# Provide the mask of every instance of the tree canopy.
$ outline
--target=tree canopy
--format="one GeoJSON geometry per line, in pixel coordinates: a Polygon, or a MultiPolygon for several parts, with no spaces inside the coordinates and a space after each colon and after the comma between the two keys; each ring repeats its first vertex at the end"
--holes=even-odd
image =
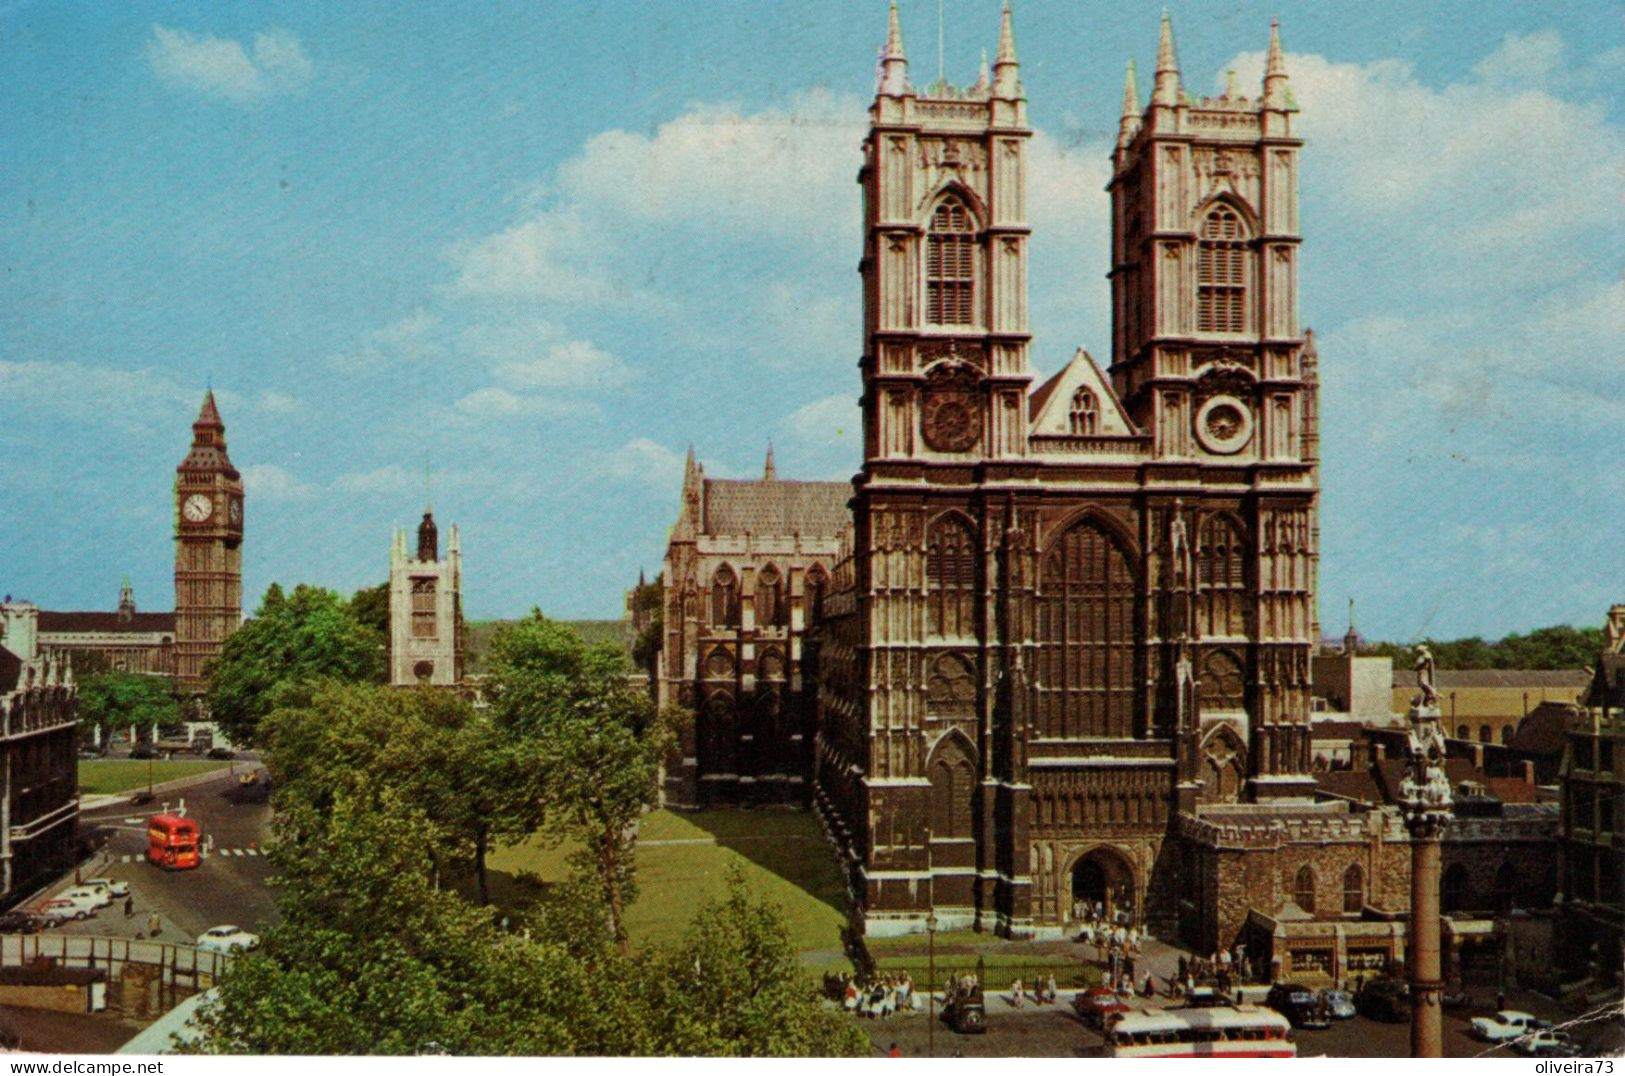
{"type": "Polygon", "coordinates": [[[256,744],[260,723],[289,691],[304,689],[321,678],[353,683],[382,682],[385,676],[384,650],[375,634],[357,620],[350,603],[331,590],[300,584],[288,596],[273,582],[252,619],[226,638],[219,658],[210,665],[208,702],[211,713],[233,744],[256,744]]]}
{"type": "Polygon", "coordinates": [[[134,725],[144,734],[155,724],[161,731],[175,728],[181,720],[181,712],[174,694],[173,682],[165,677],[118,671],[108,671],[81,678],[79,690],[79,721],[82,731],[99,726],[104,735],[134,725]]]}
{"type": "MultiPolygon", "coordinates": [[[[1438,666],[1443,669],[1540,669],[1546,670],[1588,668],[1594,664],[1602,648],[1601,628],[1577,628],[1560,625],[1535,630],[1525,635],[1513,633],[1497,641],[1488,642],[1479,637],[1427,642],[1438,666]]],[[[1362,647],[1361,653],[1393,657],[1396,665],[1409,664],[1413,657],[1413,646],[1381,642],[1362,647]]]]}

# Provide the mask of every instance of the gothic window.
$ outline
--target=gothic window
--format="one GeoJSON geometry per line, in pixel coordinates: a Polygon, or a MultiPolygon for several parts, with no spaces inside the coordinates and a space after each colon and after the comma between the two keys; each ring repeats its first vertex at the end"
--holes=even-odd
{"type": "Polygon", "coordinates": [[[1492,735],[1491,726],[1484,724],[1479,727],[1479,733],[1478,738],[1480,743],[1488,743],[1492,741],[1492,735]]]}
{"type": "Polygon", "coordinates": [[[1446,913],[1462,911],[1467,908],[1468,872],[1462,863],[1454,863],[1444,873],[1441,885],[1441,910],[1446,913]]]}
{"type": "Polygon", "coordinates": [[[927,297],[927,322],[938,325],[968,325],[974,323],[975,249],[976,243],[973,218],[964,203],[951,195],[940,203],[933,215],[927,239],[926,277],[927,297]]]}
{"type": "Polygon", "coordinates": [[[1073,397],[1070,418],[1071,434],[1076,435],[1095,435],[1098,431],[1098,403],[1094,393],[1087,387],[1080,387],[1073,397]]]}
{"type": "Polygon", "coordinates": [[[1456,738],[1465,740],[1469,738],[1469,727],[1464,724],[1457,726],[1456,733],[1456,738]]]}
{"type": "Polygon", "coordinates": [[[756,620],[758,627],[781,627],[788,624],[788,604],[784,599],[782,578],[774,566],[768,565],[759,576],[756,589],[756,620]]]}
{"type": "Polygon", "coordinates": [[[1249,260],[1246,229],[1238,213],[1227,206],[1219,206],[1209,213],[1202,223],[1197,255],[1197,328],[1199,332],[1237,333],[1246,331],[1249,260]]]}
{"type": "Polygon", "coordinates": [[[821,565],[815,563],[808,571],[806,578],[808,621],[814,621],[821,618],[824,598],[828,583],[827,574],[821,565]]]}
{"type": "Polygon", "coordinates": [[[1245,685],[1242,667],[1236,657],[1225,651],[1217,651],[1208,655],[1204,662],[1201,690],[1202,708],[1204,712],[1222,710],[1242,710],[1245,704],[1245,685]]]}
{"type": "Polygon", "coordinates": [[[757,663],[757,671],[760,678],[766,680],[783,680],[785,671],[783,655],[776,649],[770,648],[763,651],[757,663]]]}
{"type": "Polygon", "coordinates": [[[436,579],[429,577],[411,579],[411,633],[414,638],[435,638],[437,634],[436,595],[436,579]]]}
{"type": "Polygon", "coordinates": [[[1359,865],[1351,865],[1344,874],[1343,883],[1343,912],[1352,914],[1359,913],[1364,905],[1364,884],[1363,873],[1359,865]]]}
{"type": "Polygon", "coordinates": [[[1196,560],[1198,595],[1196,625],[1199,636],[1204,638],[1242,636],[1247,634],[1246,551],[1246,545],[1240,529],[1228,515],[1214,513],[1205,517],[1197,531],[1196,560]]]}
{"type": "Polygon", "coordinates": [[[739,593],[738,582],[734,572],[727,564],[717,568],[712,580],[711,591],[711,628],[739,627],[739,593]]]}
{"type": "Polygon", "coordinates": [[[971,636],[975,634],[974,617],[976,589],[976,542],[971,525],[962,516],[947,514],[932,522],[928,532],[927,582],[929,589],[928,608],[931,634],[945,636],[971,636]]]}
{"type": "Polygon", "coordinates": [[[1294,883],[1294,901],[1302,910],[1312,914],[1315,909],[1315,876],[1312,868],[1306,865],[1298,871],[1294,883]]]}
{"type": "Polygon", "coordinates": [[[1131,736],[1134,704],[1135,578],[1127,555],[1093,520],[1082,520],[1056,539],[1045,556],[1040,579],[1037,719],[1039,735],[1051,737],[1131,736]]]}
{"type": "Polygon", "coordinates": [[[929,770],[931,789],[931,830],[934,838],[964,838],[972,836],[972,799],[975,782],[974,766],[960,741],[950,738],[940,749],[929,770]]]}
{"type": "Polygon", "coordinates": [[[1501,729],[1500,740],[1503,745],[1510,745],[1513,736],[1514,728],[1510,725],[1504,725],[1501,729]]]}
{"type": "Polygon", "coordinates": [[[702,773],[732,774],[737,772],[737,752],[734,697],[728,691],[718,691],[707,699],[702,743],[704,754],[700,761],[702,773]]]}

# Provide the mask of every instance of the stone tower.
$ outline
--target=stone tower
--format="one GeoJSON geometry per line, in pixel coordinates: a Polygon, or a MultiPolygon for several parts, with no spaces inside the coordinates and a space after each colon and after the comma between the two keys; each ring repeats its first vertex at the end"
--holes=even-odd
{"type": "Polygon", "coordinates": [[[175,668],[178,687],[182,694],[199,694],[206,688],[206,667],[219,653],[223,642],[241,623],[241,552],[244,522],[244,491],[240,476],[227,455],[225,428],[210,389],[194,424],[191,450],[178,467],[175,489],[176,525],[175,600],[175,668]]]}
{"type": "Polygon", "coordinates": [[[460,589],[461,583],[460,539],[455,523],[450,530],[445,559],[438,555],[438,530],[431,511],[426,508],[417,530],[415,550],[409,548],[407,530],[397,529],[393,537],[390,566],[390,684],[397,686],[417,685],[454,686],[463,680],[464,647],[460,589]]]}
{"type": "MultiPolygon", "coordinates": [[[[1165,642],[1177,640],[1202,691],[1204,715],[1227,710],[1250,747],[1249,779],[1255,798],[1308,795],[1310,658],[1320,638],[1315,595],[1318,557],[1318,443],[1316,355],[1297,324],[1298,140],[1292,132],[1295,113],[1276,26],[1272,25],[1261,96],[1242,96],[1232,76],[1224,94],[1196,101],[1182,88],[1170,21],[1163,15],[1151,101],[1141,113],[1130,67],[1110,189],[1113,209],[1113,385],[1133,424],[1151,437],[1149,473],[1167,493],[1147,500],[1154,511],[1168,512],[1181,501],[1197,570],[1193,602],[1165,615],[1156,632],[1165,642]]],[[[1201,737],[1205,729],[1188,725],[1182,732],[1201,737]]]]}

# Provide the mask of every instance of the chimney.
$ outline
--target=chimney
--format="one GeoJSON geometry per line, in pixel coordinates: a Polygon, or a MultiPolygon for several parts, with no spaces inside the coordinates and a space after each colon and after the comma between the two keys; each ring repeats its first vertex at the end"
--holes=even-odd
{"type": "Polygon", "coordinates": [[[1521,778],[1524,782],[1531,785],[1535,785],[1535,770],[1533,760],[1524,759],[1519,762],[1521,778]]]}
{"type": "Polygon", "coordinates": [[[1352,741],[1350,746],[1351,756],[1351,768],[1356,772],[1361,772],[1369,769],[1372,761],[1372,742],[1362,737],[1352,741]]]}

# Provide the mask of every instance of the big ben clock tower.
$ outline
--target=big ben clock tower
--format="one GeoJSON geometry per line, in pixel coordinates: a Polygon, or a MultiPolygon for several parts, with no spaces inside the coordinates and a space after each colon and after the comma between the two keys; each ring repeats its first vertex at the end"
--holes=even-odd
{"type": "Polygon", "coordinates": [[[197,695],[205,689],[205,666],[219,654],[223,641],[241,621],[241,547],[243,532],[243,485],[227,454],[224,428],[211,389],[206,396],[194,427],[190,451],[177,468],[175,594],[176,622],[176,677],[181,695],[197,695]]]}

